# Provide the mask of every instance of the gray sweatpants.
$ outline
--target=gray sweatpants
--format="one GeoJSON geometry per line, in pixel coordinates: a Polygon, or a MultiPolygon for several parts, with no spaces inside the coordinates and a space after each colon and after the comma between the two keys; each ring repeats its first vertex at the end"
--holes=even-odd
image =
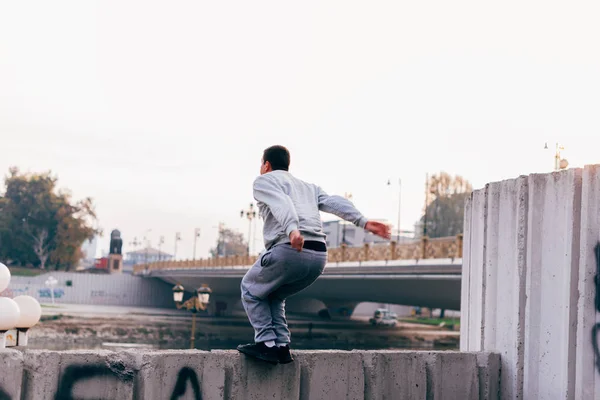
{"type": "Polygon", "coordinates": [[[327,261],[327,253],[304,249],[300,253],[288,244],[281,244],[275,246],[263,253],[243,278],[241,285],[242,302],[251,324],[255,331],[255,343],[274,340],[279,344],[290,343],[290,334],[285,315],[285,299],[301,291],[311,285],[322,273],[327,261]]]}

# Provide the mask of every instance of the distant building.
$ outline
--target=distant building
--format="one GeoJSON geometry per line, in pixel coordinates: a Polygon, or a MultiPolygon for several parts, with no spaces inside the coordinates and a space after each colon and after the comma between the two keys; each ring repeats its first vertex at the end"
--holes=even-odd
{"type": "Polygon", "coordinates": [[[173,259],[173,255],[167,253],[151,247],[148,247],[143,249],[127,252],[125,256],[125,262],[132,265],[139,264],[149,263],[161,261],[168,261],[173,259]]]}
{"type": "Polygon", "coordinates": [[[97,252],[98,244],[98,236],[94,236],[91,240],[85,240],[82,245],[81,249],[83,256],[79,263],[78,268],[80,269],[84,269],[93,267],[95,262],[97,252]]]}
{"type": "MultiPolygon", "coordinates": [[[[350,223],[338,220],[329,221],[323,222],[323,230],[327,236],[326,240],[328,248],[333,248],[340,247],[345,240],[346,245],[352,247],[364,245],[366,243],[372,244],[383,243],[388,243],[388,240],[372,234],[369,232],[350,223]]],[[[400,242],[413,240],[414,238],[401,235],[400,242]]],[[[377,220],[381,222],[387,223],[387,220],[377,220]]],[[[392,239],[396,240],[395,232],[392,239]]]]}

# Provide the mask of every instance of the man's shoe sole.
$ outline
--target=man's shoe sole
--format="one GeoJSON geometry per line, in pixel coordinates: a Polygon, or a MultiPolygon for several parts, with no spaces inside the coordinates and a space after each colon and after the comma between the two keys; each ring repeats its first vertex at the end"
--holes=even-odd
{"type": "Polygon", "coordinates": [[[261,356],[254,353],[244,351],[246,350],[242,348],[243,349],[238,349],[238,351],[251,357],[274,365],[280,364],[278,360],[273,360],[262,357],[261,356]]]}

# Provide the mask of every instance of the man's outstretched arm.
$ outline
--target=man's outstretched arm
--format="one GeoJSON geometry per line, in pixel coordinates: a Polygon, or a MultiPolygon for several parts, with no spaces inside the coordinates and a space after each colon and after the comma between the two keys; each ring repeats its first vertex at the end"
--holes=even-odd
{"type": "Polygon", "coordinates": [[[299,224],[299,218],[294,205],[291,199],[282,189],[278,184],[267,175],[263,175],[256,179],[253,186],[254,198],[258,201],[264,203],[269,209],[275,218],[284,229],[288,237],[293,230],[298,230],[299,224]]]}
{"type": "Polygon", "coordinates": [[[353,224],[379,236],[389,239],[391,235],[389,226],[380,222],[374,221],[370,221],[347,199],[343,197],[335,195],[330,196],[319,187],[318,201],[320,210],[324,212],[333,214],[353,224]]]}

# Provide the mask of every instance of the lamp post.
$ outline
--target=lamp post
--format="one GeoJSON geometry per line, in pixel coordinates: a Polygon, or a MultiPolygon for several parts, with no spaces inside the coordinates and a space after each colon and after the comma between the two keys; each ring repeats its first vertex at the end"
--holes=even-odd
{"type": "MultiPolygon", "coordinates": [[[[555,171],[559,171],[567,168],[569,164],[567,160],[561,158],[561,150],[564,150],[565,148],[557,142],[556,145],[554,160],[554,169],[555,171]]],[[[547,143],[545,143],[545,145],[544,149],[547,150],[549,149],[547,143]]]]}
{"type": "Polygon", "coordinates": [[[197,259],[196,258],[196,248],[197,240],[200,236],[200,228],[196,228],[194,232],[194,241],[193,256],[193,260],[197,259]]]}
{"type": "Polygon", "coordinates": [[[248,210],[244,211],[245,210],[241,210],[240,215],[243,218],[245,214],[249,222],[248,244],[248,248],[247,251],[249,257],[250,253],[250,249],[252,225],[252,221],[256,216],[256,210],[255,212],[253,203],[250,203],[248,210]]]}
{"type": "Polygon", "coordinates": [[[192,312],[192,323],[190,343],[190,348],[194,350],[195,346],[196,313],[207,309],[212,291],[208,285],[204,284],[199,288],[195,290],[195,295],[183,303],[183,297],[185,290],[183,286],[178,283],[173,289],[173,296],[177,309],[185,309],[192,312]]]}
{"type": "MultiPolygon", "coordinates": [[[[398,179],[399,191],[398,207],[397,224],[397,243],[401,242],[400,241],[401,227],[400,228],[401,216],[401,192],[402,194],[401,187],[401,179],[398,179]]],[[[387,183],[388,184],[386,185],[391,186],[391,182],[389,178],[387,183]]]]}
{"type": "MultiPolygon", "coordinates": [[[[343,222],[342,235],[342,245],[345,245],[346,243],[346,224],[347,223],[343,222]]],[[[347,200],[351,200],[352,198],[352,194],[350,193],[345,192],[344,196],[347,200]]]]}
{"type": "MultiPolygon", "coordinates": [[[[0,350],[6,347],[19,346],[27,346],[28,342],[27,337],[28,330],[39,322],[42,312],[40,304],[35,298],[25,295],[21,295],[12,299],[5,297],[0,297],[0,350]]],[[[4,264],[0,263],[0,292],[4,291],[9,285],[11,276],[9,270],[4,264]]]]}
{"type": "Polygon", "coordinates": [[[173,259],[175,262],[176,258],[177,250],[177,245],[178,241],[181,241],[181,236],[180,232],[176,232],[175,236],[174,253],[173,259]]]}
{"type": "Polygon", "coordinates": [[[165,241],[164,236],[160,236],[160,238],[158,244],[158,260],[160,263],[162,256],[162,245],[163,245],[165,241]]]}
{"type": "Polygon", "coordinates": [[[150,231],[151,233],[151,229],[147,229],[145,233],[144,234],[143,239],[145,246],[145,260],[146,268],[150,267],[149,266],[148,263],[149,253],[150,241],[147,237],[147,235],[150,231]]]}

